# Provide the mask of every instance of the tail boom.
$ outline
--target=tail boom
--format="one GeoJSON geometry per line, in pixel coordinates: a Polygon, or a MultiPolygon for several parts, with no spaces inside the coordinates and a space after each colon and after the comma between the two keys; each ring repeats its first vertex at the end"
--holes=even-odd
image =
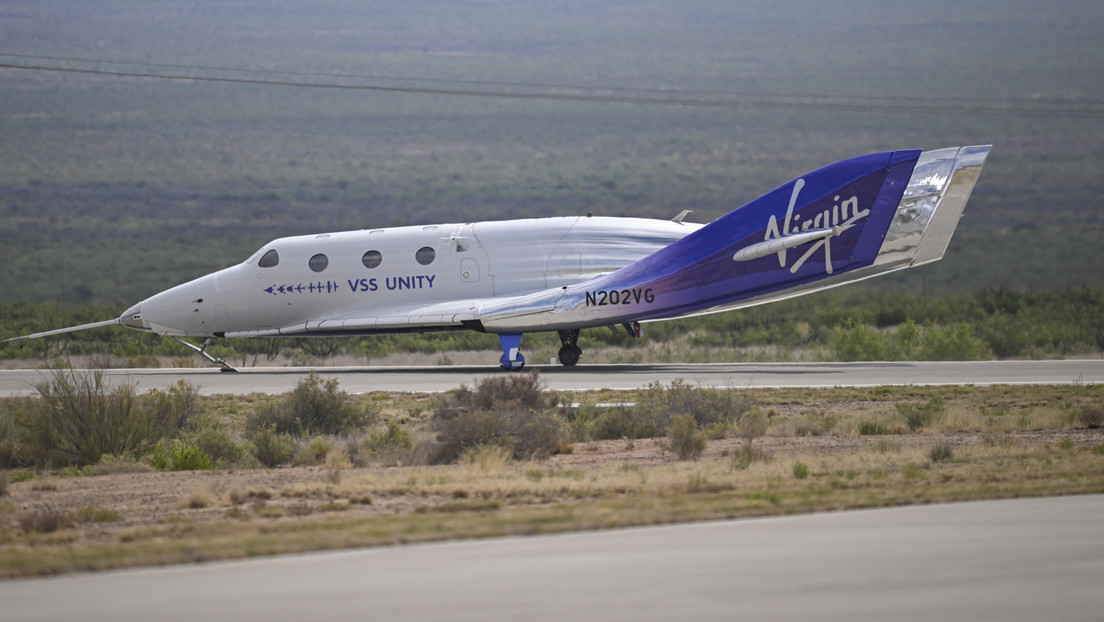
{"type": "Polygon", "coordinates": [[[797,178],[643,259],[607,275],[579,284],[487,305],[478,315],[485,329],[492,332],[554,330],[566,327],[600,326],[719,312],[785,299],[938,260],[945,251],[991,147],[975,146],[924,151],[916,150],[880,153],[845,160],[797,178]]]}

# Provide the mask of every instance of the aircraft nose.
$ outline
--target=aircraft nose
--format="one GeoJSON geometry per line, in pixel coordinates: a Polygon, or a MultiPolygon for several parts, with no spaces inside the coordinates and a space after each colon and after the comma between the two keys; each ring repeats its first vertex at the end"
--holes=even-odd
{"type": "Polygon", "coordinates": [[[149,322],[143,319],[141,309],[141,302],[131,307],[120,316],[119,323],[129,328],[140,330],[151,330],[149,322]]]}

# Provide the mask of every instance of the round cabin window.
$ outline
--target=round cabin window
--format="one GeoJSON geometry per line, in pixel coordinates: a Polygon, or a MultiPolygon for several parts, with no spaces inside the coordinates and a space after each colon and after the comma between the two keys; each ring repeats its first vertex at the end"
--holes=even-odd
{"type": "Polygon", "coordinates": [[[428,247],[423,247],[417,251],[416,256],[417,262],[422,265],[430,265],[435,259],[436,254],[434,248],[428,247]]]}
{"type": "Polygon", "coordinates": [[[382,260],[382,255],[379,251],[371,250],[365,253],[362,257],[362,262],[365,267],[369,269],[373,269],[379,266],[382,260]]]}
{"type": "Polygon", "coordinates": [[[317,273],[325,270],[328,266],[328,257],[324,254],[317,254],[309,259],[309,266],[312,271],[317,273]]]}

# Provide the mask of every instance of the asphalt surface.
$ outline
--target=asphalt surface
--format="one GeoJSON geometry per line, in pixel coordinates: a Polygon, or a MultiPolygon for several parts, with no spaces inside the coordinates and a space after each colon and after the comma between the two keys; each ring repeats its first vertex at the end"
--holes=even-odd
{"type": "Polygon", "coordinates": [[[0,620],[64,620],[159,621],[234,620],[249,622],[292,620],[520,620],[570,622],[634,620],[910,620],[1076,621],[1104,619],[1104,496],[978,502],[873,510],[535,537],[444,543],[151,569],[0,582],[0,620]]]}
{"type": "MultiPolygon", "coordinates": [[[[571,369],[553,365],[527,367],[539,371],[550,389],[569,391],[601,389],[637,389],[657,380],[665,385],[679,378],[698,385],[726,388],[976,384],[1095,384],[1104,382],[1104,359],[1084,360],[945,362],[663,364],[653,365],[580,365],[571,369]]],[[[222,373],[216,368],[194,369],[121,369],[105,371],[113,381],[135,383],[140,391],[167,388],[183,379],[205,394],[285,393],[290,390],[313,369],[305,368],[244,368],[237,373],[222,373]]],[[[507,373],[495,367],[323,367],[312,370],[327,378],[337,378],[342,391],[364,393],[373,391],[440,392],[475,383],[484,376],[507,373]]],[[[0,370],[0,397],[35,394],[34,385],[49,379],[49,372],[38,370],[0,370]]]]}

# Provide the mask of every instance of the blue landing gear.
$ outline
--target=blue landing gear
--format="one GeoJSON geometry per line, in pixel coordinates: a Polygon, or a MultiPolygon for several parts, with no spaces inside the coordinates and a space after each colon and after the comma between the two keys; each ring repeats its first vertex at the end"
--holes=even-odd
{"type": "Polygon", "coordinates": [[[519,370],[523,368],[525,364],[525,360],[520,351],[520,342],[523,334],[500,334],[499,336],[503,354],[500,358],[500,364],[504,369],[511,370],[519,370]]]}

